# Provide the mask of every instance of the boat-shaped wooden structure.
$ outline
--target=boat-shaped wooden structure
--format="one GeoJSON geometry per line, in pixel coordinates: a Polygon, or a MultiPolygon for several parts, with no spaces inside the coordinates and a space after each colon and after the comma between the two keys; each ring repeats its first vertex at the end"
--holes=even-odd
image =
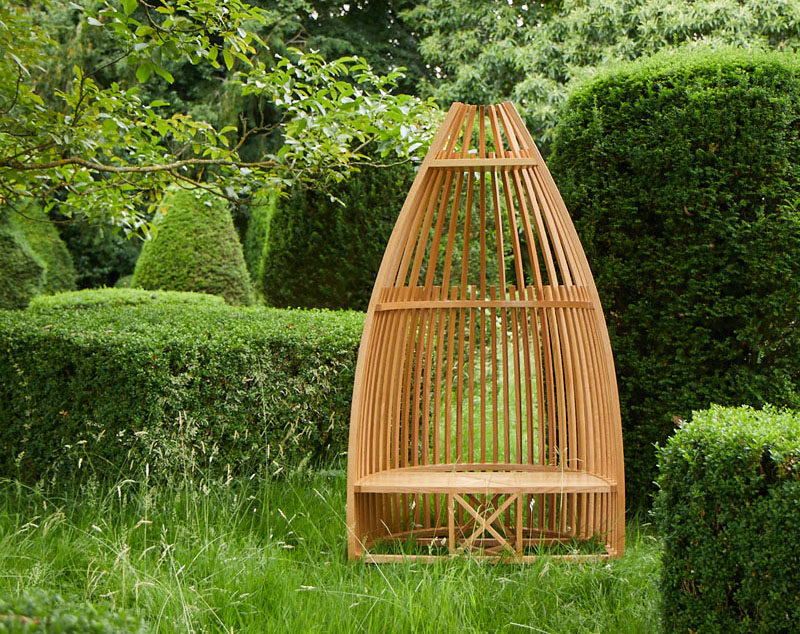
{"type": "Polygon", "coordinates": [[[423,560],[465,552],[498,560],[527,561],[549,544],[593,540],[604,548],[599,556],[620,556],[624,547],[624,475],[619,403],[611,349],[601,305],[586,257],[555,183],[513,105],[478,106],[455,103],[450,109],[410,189],[385,252],[368,309],[355,376],[348,455],[347,514],[349,556],[382,563],[411,557],[423,560]],[[388,541],[415,542],[424,548],[402,554],[380,544],[388,541]]]}

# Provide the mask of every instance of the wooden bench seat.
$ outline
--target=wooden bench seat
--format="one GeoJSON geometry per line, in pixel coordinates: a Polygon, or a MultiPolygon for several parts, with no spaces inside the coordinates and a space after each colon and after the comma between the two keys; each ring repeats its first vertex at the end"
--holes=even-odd
{"type": "Polygon", "coordinates": [[[616,489],[616,483],[602,477],[579,471],[537,466],[501,464],[477,464],[473,465],[431,465],[394,469],[371,474],[356,481],[354,485],[356,493],[416,493],[439,494],[457,493],[461,494],[568,493],[610,493],[616,489]]]}

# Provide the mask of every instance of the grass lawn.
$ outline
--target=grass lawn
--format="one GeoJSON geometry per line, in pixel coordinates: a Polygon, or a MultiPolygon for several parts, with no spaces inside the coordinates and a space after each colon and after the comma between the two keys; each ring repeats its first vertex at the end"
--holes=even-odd
{"type": "Polygon", "coordinates": [[[651,632],[657,629],[657,589],[660,547],[649,526],[633,520],[629,523],[627,553],[623,559],[582,565],[544,560],[528,566],[487,564],[466,558],[434,564],[365,565],[346,561],[344,509],[345,477],[342,469],[267,482],[237,482],[205,486],[193,483],[166,488],[129,480],[110,487],[95,486],[65,487],[60,495],[44,494],[10,481],[0,482],[0,599],[31,589],[57,592],[69,600],[87,601],[135,613],[155,632],[486,632],[651,632]]]}

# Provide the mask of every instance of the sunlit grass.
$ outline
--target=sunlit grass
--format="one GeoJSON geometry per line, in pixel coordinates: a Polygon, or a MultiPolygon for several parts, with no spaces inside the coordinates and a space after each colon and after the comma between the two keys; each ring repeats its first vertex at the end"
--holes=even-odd
{"type": "Polygon", "coordinates": [[[656,623],[657,580],[660,548],[648,525],[635,521],[629,524],[627,554],[617,561],[575,564],[546,559],[530,565],[494,565],[467,558],[424,564],[368,565],[346,561],[345,478],[342,469],[269,482],[233,482],[210,485],[187,483],[168,488],[128,480],[113,486],[63,487],[61,494],[44,494],[11,482],[0,482],[0,595],[14,595],[26,589],[44,589],[74,599],[128,609],[144,618],[153,632],[229,632],[387,632],[437,631],[448,632],[652,632],[656,623]]]}

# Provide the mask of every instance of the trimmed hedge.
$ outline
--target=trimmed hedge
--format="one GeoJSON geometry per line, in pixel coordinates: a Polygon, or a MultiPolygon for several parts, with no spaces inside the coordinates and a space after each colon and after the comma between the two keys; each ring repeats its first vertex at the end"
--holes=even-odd
{"type": "Polygon", "coordinates": [[[341,308],[366,310],[379,265],[394,224],[413,180],[414,170],[406,164],[390,168],[367,168],[327,190],[315,190],[300,184],[288,199],[280,198],[270,218],[260,282],[260,289],[267,303],[275,306],[341,308]],[[341,202],[331,201],[330,195],[337,197],[341,202]]]}
{"type": "Polygon", "coordinates": [[[653,511],[665,545],[662,578],[664,624],[669,632],[795,632],[800,618],[800,439],[800,412],[715,407],[694,414],[691,422],[683,425],[659,452],[659,490],[653,511]]]}
{"type": "Polygon", "coordinates": [[[41,293],[51,293],[75,289],[76,274],[70,254],[47,215],[35,204],[28,204],[24,210],[24,216],[9,209],[0,209],[0,309],[11,309],[24,308],[31,298],[41,293]]]}
{"type": "Polygon", "coordinates": [[[263,273],[264,253],[268,239],[270,222],[279,199],[279,192],[275,190],[265,190],[256,194],[248,205],[248,218],[243,245],[244,258],[252,280],[257,287],[263,273]]]}
{"type": "Polygon", "coordinates": [[[40,300],[25,312],[0,311],[0,447],[0,476],[17,477],[27,481],[69,473],[79,467],[102,476],[123,477],[148,465],[149,477],[185,472],[210,477],[225,474],[274,473],[306,464],[325,463],[345,452],[353,376],[363,319],[363,313],[239,308],[178,294],[108,289],[40,300]]]}
{"type": "Polygon", "coordinates": [[[702,49],[655,57],[600,75],[572,96],[556,132],[550,166],[573,217],[596,279],[608,323],[620,387],[629,498],[634,505],[647,501],[655,473],[654,443],[663,441],[673,430],[673,416],[683,418],[711,403],[800,406],[798,369],[800,362],[800,219],[796,204],[800,199],[800,64],[796,56],[725,50],[711,53],[702,49]]]}
{"type": "Polygon", "coordinates": [[[254,302],[253,291],[244,261],[242,249],[225,201],[204,190],[175,188],[168,191],[154,223],[157,230],[153,239],[146,241],[136,264],[133,285],[146,289],[201,292],[222,296],[232,305],[248,305],[254,302]]]}

